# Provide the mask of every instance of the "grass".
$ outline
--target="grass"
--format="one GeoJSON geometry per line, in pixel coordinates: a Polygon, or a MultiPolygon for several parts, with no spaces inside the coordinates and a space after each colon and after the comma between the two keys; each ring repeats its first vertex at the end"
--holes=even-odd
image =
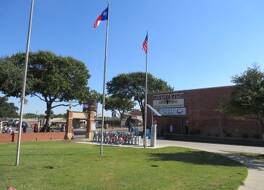
{"type": "Polygon", "coordinates": [[[68,142],[35,142],[33,143],[22,143],[21,165],[18,167],[14,167],[15,157],[15,144],[0,144],[0,189],[3,190],[9,185],[13,185],[19,190],[86,190],[197,190],[235,190],[240,185],[247,175],[247,169],[240,164],[219,155],[210,153],[183,148],[172,147],[156,149],[142,149],[111,147],[104,147],[104,158],[99,158],[99,146],[72,143],[68,142]]]}

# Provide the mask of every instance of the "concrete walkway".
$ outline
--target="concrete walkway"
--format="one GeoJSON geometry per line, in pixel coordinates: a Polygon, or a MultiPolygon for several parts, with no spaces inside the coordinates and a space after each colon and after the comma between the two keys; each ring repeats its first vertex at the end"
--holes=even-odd
{"type": "Polygon", "coordinates": [[[157,143],[157,147],[163,147],[174,146],[183,147],[201,150],[209,152],[218,153],[223,154],[223,155],[240,162],[246,165],[248,169],[248,175],[245,181],[244,180],[244,184],[239,187],[239,190],[264,190],[264,161],[248,157],[242,156],[237,154],[238,152],[243,153],[245,153],[264,154],[264,148],[262,147],[243,146],[233,145],[214,144],[210,143],[202,143],[192,142],[178,141],[158,140],[157,143]]]}

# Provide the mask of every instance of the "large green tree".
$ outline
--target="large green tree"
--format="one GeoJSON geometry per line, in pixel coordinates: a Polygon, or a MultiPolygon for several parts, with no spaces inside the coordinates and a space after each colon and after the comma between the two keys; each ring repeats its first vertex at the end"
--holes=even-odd
{"type": "Polygon", "coordinates": [[[237,116],[244,116],[256,118],[258,121],[261,129],[261,133],[264,138],[264,74],[258,66],[252,66],[254,67],[249,67],[246,71],[239,75],[234,76],[232,80],[235,84],[235,89],[232,94],[230,103],[226,107],[226,111],[230,114],[237,116]]]}
{"type": "Polygon", "coordinates": [[[0,118],[9,118],[16,117],[18,116],[17,112],[18,108],[12,103],[10,103],[8,102],[8,98],[4,96],[5,97],[0,97],[0,118]]]}
{"type": "MultiPolygon", "coordinates": [[[[110,81],[107,84],[107,88],[108,94],[113,95],[118,97],[127,98],[134,102],[138,104],[141,110],[143,121],[144,119],[144,110],[145,88],[145,73],[143,72],[131,72],[133,73],[121,74],[115,77],[110,81]]],[[[174,89],[166,83],[164,80],[156,78],[156,77],[151,74],[148,74],[148,93],[165,92],[171,91],[174,89]]]]}
{"type": "MultiPolygon", "coordinates": [[[[45,127],[48,127],[52,109],[61,106],[68,106],[68,101],[75,100],[81,102],[85,101],[88,96],[89,92],[88,84],[87,83],[90,76],[88,71],[84,63],[71,57],[67,57],[59,56],[51,52],[45,51],[37,51],[39,52],[30,53],[29,60],[27,85],[26,94],[37,97],[46,103],[46,120],[45,127]]],[[[1,91],[10,96],[19,96],[21,91],[21,85],[23,68],[25,61],[25,53],[17,53],[17,54],[0,59],[0,77],[3,73],[5,76],[0,78],[0,83],[6,84],[0,86],[0,91],[1,91]],[[9,71],[6,67],[11,68],[9,71]]]]}
{"type": "Polygon", "coordinates": [[[135,103],[129,99],[127,98],[115,96],[110,96],[106,98],[106,102],[105,107],[106,110],[117,111],[119,114],[121,119],[123,117],[124,113],[130,111],[135,105],[135,103]]]}

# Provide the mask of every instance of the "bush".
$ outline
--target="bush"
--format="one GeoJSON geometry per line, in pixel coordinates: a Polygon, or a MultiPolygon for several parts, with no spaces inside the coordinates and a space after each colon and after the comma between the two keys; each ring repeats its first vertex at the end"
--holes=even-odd
{"type": "Polygon", "coordinates": [[[200,129],[191,129],[190,132],[191,135],[200,135],[201,131],[200,133],[200,129]]]}
{"type": "Polygon", "coordinates": [[[253,137],[253,138],[258,139],[262,138],[261,137],[261,135],[257,134],[256,133],[253,137]]]}
{"type": "Polygon", "coordinates": [[[246,134],[242,134],[242,137],[245,138],[249,138],[249,135],[245,133],[246,134]]]}
{"type": "Polygon", "coordinates": [[[232,134],[228,132],[225,130],[223,130],[223,133],[225,137],[232,137],[232,134]]]}

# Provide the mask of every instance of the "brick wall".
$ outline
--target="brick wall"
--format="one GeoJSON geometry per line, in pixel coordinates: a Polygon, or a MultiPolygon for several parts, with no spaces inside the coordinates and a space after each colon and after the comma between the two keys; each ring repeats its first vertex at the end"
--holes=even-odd
{"type": "MultiPolygon", "coordinates": [[[[48,133],[26,133],[22,134],[21,139],[22,142],[31,141],[42,141],[59,140],[63,140],[65,135],[65,133],[63,132],[52,132],[48,133]]],[[[9,134],[0,134],[0,143],[7,142],[16,142],[18,137],[18,135],[17,134],[13,135],[9,134]]]]}
{"type": "MultiPolygon", "coordinates": [[[[206,136],[217,136],[236,137],[255,138],[260,137],[260,128],[256,120],[252,119],[242,118],[233,118],[223,114],[218,111],[219,107],[219,104],[227,103],[230,99],[232,91],[233,93],[234,86],[228,86],[224,87],[220,87],[200,89],[177,91],[178,92],[184,92],[184,98],[185,106],[187,109],[187,116],[164,116],[157,118],[158,128],[158,134],[161,135],[170,131],[170,125],[175,126],[174,133],[182,134],[186,134],[186,121],[189,121],[189,126],[188,133],[206,136]]],[[[148,124],[150,125],[151,116],[149,113],[148,118],[148,124]]],[[[152,94],[149,97],[149,103],[152,104],[152,94]]]]}
{"type": "Polygon", "coordinates": [[[12,142],[13,136],[14,135],[8,134],[0,134],[0,143],[12,142]]]}

